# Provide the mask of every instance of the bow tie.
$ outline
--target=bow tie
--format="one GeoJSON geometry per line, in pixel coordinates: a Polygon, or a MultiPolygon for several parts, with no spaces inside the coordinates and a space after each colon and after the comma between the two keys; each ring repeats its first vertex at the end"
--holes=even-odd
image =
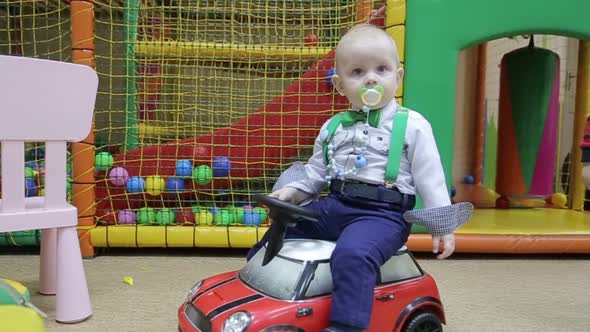
{"type": "MultiPolygon", "coordinates": [[[[351,126],[357,122],[367,122],[367,113],[351,110],[349,110],[341,113],[341,123],[343,127],[347,127],[351,126]]],[[[380,114],[380,109],[376,110],[370,110],[368,117],[368,121],[369,125],[376,128],[379,124],[380,114]]]]}

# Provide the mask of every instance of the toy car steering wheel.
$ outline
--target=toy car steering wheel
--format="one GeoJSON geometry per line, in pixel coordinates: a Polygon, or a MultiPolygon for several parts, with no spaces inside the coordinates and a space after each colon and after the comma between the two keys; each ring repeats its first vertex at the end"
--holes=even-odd
{"type": "Polygon", "coordinates": [[[259,204],[267,206],[269,209],[269,215],[273,220],[273,224],[269,229],[269,238],[262,266],[267,265],[278,253],[282,248],[284,239],[288,225],[295,223],[300,220],[306,220],[312,222],[317,221],[317,214],[309,210],[294,204],[283,201],[266,195],[256,194],[253,199],[259,204]]]}

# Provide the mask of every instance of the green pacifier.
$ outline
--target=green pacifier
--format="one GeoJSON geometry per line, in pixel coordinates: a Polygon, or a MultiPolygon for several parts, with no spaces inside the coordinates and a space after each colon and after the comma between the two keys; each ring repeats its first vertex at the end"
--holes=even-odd
{"type": "Polygon", "coordinates": [[[366,105],[370,107],[371,107],[375,106],[381,102],[384,92],[384,88],[380,85],[369,88],[364,87],[360,89],[360,93],[361,101],[366,105]]]}

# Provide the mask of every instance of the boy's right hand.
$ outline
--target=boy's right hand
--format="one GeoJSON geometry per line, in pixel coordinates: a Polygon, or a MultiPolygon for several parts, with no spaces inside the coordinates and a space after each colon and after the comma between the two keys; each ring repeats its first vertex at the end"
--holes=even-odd
{"type": "Polygon", "coordinates": [[[270,194],[269,196],[284,201],[297,205],[306,199],[310,196],[308,193],[292,187],[284,187],[270,194]]]}

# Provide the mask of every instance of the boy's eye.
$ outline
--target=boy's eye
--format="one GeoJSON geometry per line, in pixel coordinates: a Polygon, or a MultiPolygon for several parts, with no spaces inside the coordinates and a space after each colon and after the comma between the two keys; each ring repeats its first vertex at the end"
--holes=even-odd
{"type": "Polygon", "coordinates": [[[388,67],[385,65],[381,65],[377,67],[377,72],[382,73],[386,71],[387,71],[388,67]]]}
{"type": "Polygon", "coordinates": [[[363,70],[359,68],[354,69],[352,71],[352,75],[357,76],[361,75],[363,74],[363,70]]]}

